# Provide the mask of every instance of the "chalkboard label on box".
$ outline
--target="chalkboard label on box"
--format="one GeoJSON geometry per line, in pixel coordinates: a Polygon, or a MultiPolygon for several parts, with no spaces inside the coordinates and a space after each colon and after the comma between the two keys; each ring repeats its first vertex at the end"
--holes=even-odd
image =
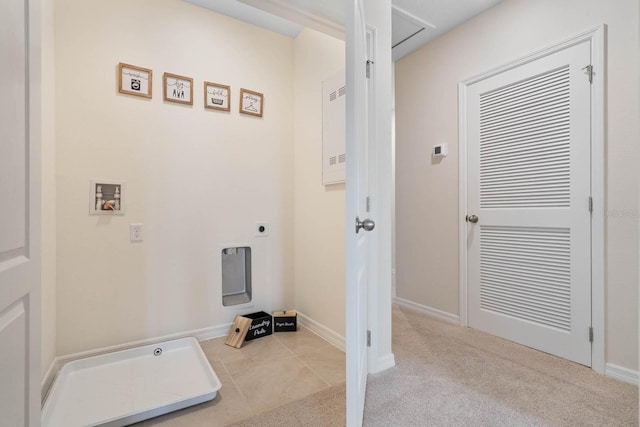
{"type": "Polygon", "coordinates": [[[297,313],[294,311],[279,311],[279,312],[273,312],[274,332],[292,332],[297,331],[297,313]]]}
{"type": "Polygon", "coordinates": [[[245,341],[249,341],[251,340],[269,335],[271,335],[273,331],[273,321],[272,316],[263,311],[259,312],[248,314],[242,316],[253,320],[246,335],[245,341]]]}

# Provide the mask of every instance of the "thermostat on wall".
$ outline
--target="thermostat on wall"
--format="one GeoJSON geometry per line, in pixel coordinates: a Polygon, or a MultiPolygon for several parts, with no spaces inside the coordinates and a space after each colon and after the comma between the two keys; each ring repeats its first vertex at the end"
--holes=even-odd
{"type": "Polygon", "coordinates": [[[448,153],[447,146],[446,142],[442,144],[436,145],[433,148],[432,152],[432,156],[435,158],[439,158],[446,157],[448,153]]]}

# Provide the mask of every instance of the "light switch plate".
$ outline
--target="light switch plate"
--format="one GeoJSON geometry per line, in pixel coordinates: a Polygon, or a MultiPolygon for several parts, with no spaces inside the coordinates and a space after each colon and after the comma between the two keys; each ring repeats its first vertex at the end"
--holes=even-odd
{"type": "Polygon", "coordinates": [[[134,242],[135,241],[143,241],[143,224],[141,223],[134,223],[130,224],[130,241],[134,242]]]}

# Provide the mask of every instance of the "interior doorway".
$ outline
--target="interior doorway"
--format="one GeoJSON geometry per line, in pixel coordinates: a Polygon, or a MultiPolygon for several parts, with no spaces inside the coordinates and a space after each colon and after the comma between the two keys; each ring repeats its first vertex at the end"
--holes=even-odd
{"type": "Polygon", "coordinates": [[[596,30],[586,36],[577,37],[531,56],[460,84],[461,144],[461,183],[465,187],[461,194],[461,317],[463,324],[595,368],[603,367],[603,344],[595,341],[594,329],[604,333],[600,314],[603,309],[602,286],[597,273],[601,267],[601,224],[593,215],[593,205],[602,203],[602,179],[598,165],[602,163],[602,143],[594,129],[601,127],[596,111],[601,111],[593,69],[600,68],[596,30]]]}

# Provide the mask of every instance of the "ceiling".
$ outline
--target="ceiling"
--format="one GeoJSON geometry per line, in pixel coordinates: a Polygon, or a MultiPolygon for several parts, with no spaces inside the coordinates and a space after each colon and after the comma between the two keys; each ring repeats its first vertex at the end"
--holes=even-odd
{"type": "Polygon", "coordinates": [[[501,0],[392,0],[393,7],[392,16],[392,37],[393,57],[395,61],[404,56],[484,11],[501,2],[501,0]]]}
{"type": "MultiPolygon", "coordinates": [[[[343,0],[183,0],[220,13],[294,38],[305,26],[340,38],[344,37],[345,8],[343,0]]],[[[392,0],[392,37],[393,59],[397,60],[498,3],[503,0],[392,0]]]]}

